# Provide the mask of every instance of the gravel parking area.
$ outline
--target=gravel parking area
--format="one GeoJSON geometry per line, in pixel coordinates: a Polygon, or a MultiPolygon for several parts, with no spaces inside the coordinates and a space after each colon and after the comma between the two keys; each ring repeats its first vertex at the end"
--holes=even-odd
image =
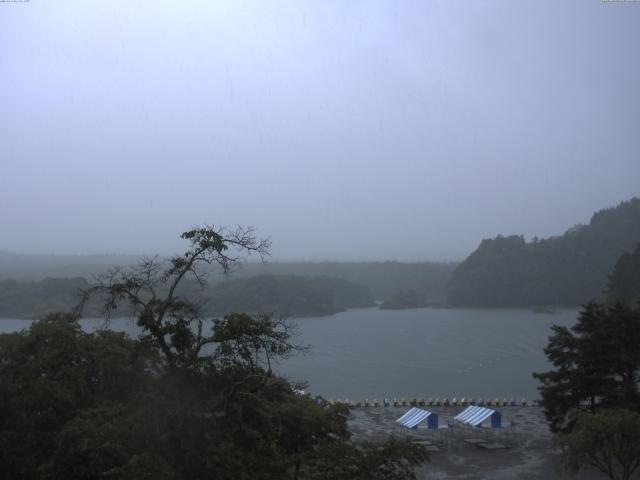
{"type": "MultiPolygon", "coordinates": [[[[421,425],[415,430],[402,429],[395,421],[411,407],[374,407],[353,409],[349,421],[349,427],[355,440],[382,441],[391,435],[410,438],[425,445],[430,452],[430,462],[420,468],[419,479],[483,479],[487,480],[526,479],[565,479],[572,478],[559,472],[560,452],[553,445],[552,436],[541,408],[533,406],[521,407],[501,407],[503,429],[498,431],[489,427],[476,428],[466,427],[449,429],[446,423],[464,407],[423,407],[439,415],[440,430],[436,433],[421,425]]],[[[606,477],[596,472],[585,472],[573,478],[588,479],[601,479],[606,477]]]]}

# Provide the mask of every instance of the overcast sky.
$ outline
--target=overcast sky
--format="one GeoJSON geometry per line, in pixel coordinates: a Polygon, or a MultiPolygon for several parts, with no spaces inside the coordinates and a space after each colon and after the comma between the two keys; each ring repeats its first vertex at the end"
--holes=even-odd
{"type": "Polygon", "coordinates": [[[273,240],[273,259],[348,260],[453,260],[465,258],[483,238],[512,233],[543,237],[562,233],[577,222],[587,222],[594,211],[640,194],[640,2],[565,1],[301,1],[30,1],[26,3],[0,2],[0,249],[29,253],[175,253],[183,248],[178,233],[196,224],[252,225],[273,240]]]}

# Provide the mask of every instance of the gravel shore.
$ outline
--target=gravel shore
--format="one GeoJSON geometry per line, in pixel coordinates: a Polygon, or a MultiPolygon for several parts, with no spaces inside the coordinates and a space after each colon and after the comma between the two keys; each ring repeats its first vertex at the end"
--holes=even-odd
{"type": "MultiPolygon", "coordinates": [[[[430,462],[420,468],[418,479],[482,479],[487,480],[526,479],[566,479],[571,478],[559,471],[560,451],[553,445],[552,436],[541,408],[533,406],[521,407],[501,407],[503,429],[497,430],[487,427],[447,428],[447,421],[460,412],[464,407],[423,407],[439,415],[440,432],[429,431],[423,424],[416,430],[403,429],[394,421],[411,407],[374,407],[353,409],[349,419],[349,428],[355,440],[382,441],[391,435],[410,438],[426,445],[430,453],[430,462]]],[[[584,472],[572,478],[594,480],[606,478],[596,472],[584,472]]]]}

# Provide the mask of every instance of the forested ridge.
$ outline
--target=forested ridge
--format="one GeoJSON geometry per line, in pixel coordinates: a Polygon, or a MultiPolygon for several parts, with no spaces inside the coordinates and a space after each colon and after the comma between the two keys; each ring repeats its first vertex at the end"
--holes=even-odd
{"type": "Polygon", "coordinates": [[[317,277],[309,278],[291,275],[261,275],[255,277],[236,279],[218,283],[211,290],[211,297],[209,311],[214,314],[222,315],[238,311],[261,312],[273,312],[289,316],[316,316],[333,314],[350,308],[367,307],[373,306],[373,297],[366,287],[343,279],[327,277],[317,277]]]}
{"type": "MultiPolygon", "coordinates": [[[[317,277],[311,278],[289,275],[263,275],[240,279],[229,279],[206,287],[203,293],[198,283],[192,280],[183,282],[179,292],[187,298],[202,294],[204,298],[203,313],[212,316],[220,316],[237,311],[257,313],[264,312],[287,316],[320,316],[333,314],[351,308],[368,307],[373,305],[373,297],[366,287],[343,279],[327,277],[317,277]]],[[[48,312],[73,310],[80,302],[79,291],[88,288],[89,282],[83,277],[67,279],[57,279],[47,278],[39,282],[20,282],[13,280],[0,281],[0,317],[33,319],[45,317],[48,312]]],[[[101,306],[91,302],[85,306],[85,316],[98,316],[102,314],[101,306]]],[[[129,315],[128,311],[120,309],[116,314],[129,315]]]]}
{"type": "Polygon", "coordinates": [[[589,224],[575,226],[561,236],[527,242],[521,235],[499,236],[493,239],[485,239],[471,255],[455,269],[448,287],[449,300],[453,305],[483,307],[553,305],[579,305],[590,299],[599,299],[606,289],[608,276],[621,255],[635,249],[640,240],[640,198],[634,198],[615,207],[602,210],[593,215],[589,224]]]}
{"type": "MultiPolygon", "coordinates": [[[[18,318],[31,319],[42,318],[51,312],[72,310],[80,302],[79,289],[88,288],[89,284],[85,278],[77,277],[75,278],[61,279],[47,278],[37,282],[28,282],[13,280],[0,280],[0,317],[9,318],[18,318]]],[[[88,310],[91,313],[99,314],[101,312],[88,310]]]]}
{"type": "MultiPolygon", "coordinates": [[[[450,262],[400,262],[394,261],[372,262],[295,262],[270,261],[266,263],[254,262],[246,262],[234,275],[235,280],[264,275],[292,275],[302,277],[334,277],[354,282],[367,287],[376,300],[387,300],[399,291],[413,289],[427,295],[430,301],[443,302],[446,296],[446,287],[457,264],[450,262]]],[[[138,257],[129,255],[30,255],[18,254],[0,250],[0,280],[40,281],[46,278],[64,279],[82,277],[89,279],[114,266],[125,267],[137,264],[138,257]]],[[[226,280],[218,271],[212,268],[209,272],[209,282],[213,284],[226,280]]]]}

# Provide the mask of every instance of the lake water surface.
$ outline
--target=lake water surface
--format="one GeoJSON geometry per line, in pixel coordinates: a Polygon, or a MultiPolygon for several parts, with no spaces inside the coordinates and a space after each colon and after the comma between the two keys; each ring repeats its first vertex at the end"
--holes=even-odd
{"type": "Polygon", "coordinates": [[[372,309],[358,309],[323,318],[297,319],[301,334],[301,340],[313,346],[310,355],[294,357],[281,366],[281,372],[295,380],[306,379],[312,392],[326,396],[352,399],[394,397],[515,397],[538,398],[537,383],[532,377],[532,371],[544,371],[550,368],[543,351],[553,324],[572,325],[576,321],[577,309],[562,310],[555,314],[536,314],[529,310],[514,309],[419,309],[396,311],[372,309]]]}
{"type": "MultiPolygon", "coordinates": [[[[532,371],[544,371],[550,368],[543,351],[546,345],[552,324],[571,325],[576,321],[578,309],[565,309],[553,314],[538,314],[522,309],[418,309],[395,311],[368,308],[352,310],[327,317],[295,319],[299,332],[298,342],[311,345],[310,353],[295,356],[275,368],[293,381],[308,381],[310,392],[330,398],[351,399],[395,397],[491,397],[538,398],[537,383],[532,377],[532,371]]],[[[0,319],[0,332],[16,331],[29,325],[25,320],[0,319]]],[[[120,318],[112,320],[110,328],[135,334],[137,330],[132,320],[120,318]]],[[[84,319],[81,324],[88,331],[101,327],[105,322],[97,319],[84,319]]]]}

